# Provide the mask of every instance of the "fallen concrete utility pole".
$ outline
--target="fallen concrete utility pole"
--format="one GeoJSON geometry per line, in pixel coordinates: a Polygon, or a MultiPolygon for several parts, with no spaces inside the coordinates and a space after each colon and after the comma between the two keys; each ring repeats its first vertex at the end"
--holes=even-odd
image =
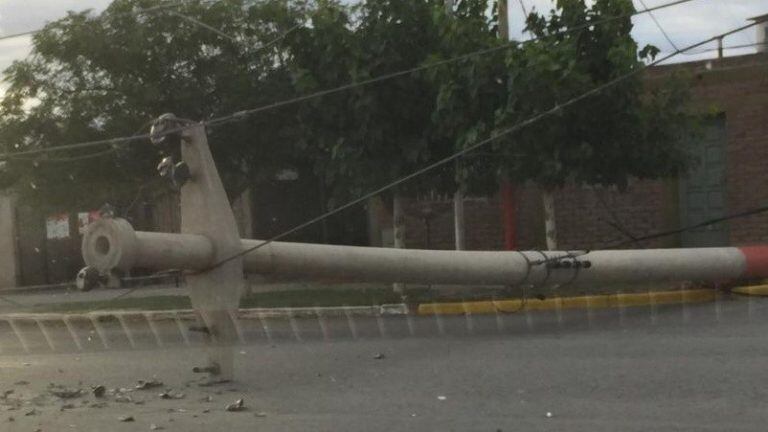
{"type": "MultiPolygon", "coordinates": [[[[513,285],[539,285],[577,282],[639,282],[681,280],[712,281],[768,277],[768,247],[731,247],[675,249],[614,250],[582,252],[532,251],[444,251],[325,245],[287,242],[272,242],[242,257],[244,270],[251,273],[296,275],[354,281],[415,283],[420,284],[513,285]]],[[[116,268],[127,270],[136,267],[158,269],[177,268],[194,271],[203,271],[215,263],[213,244],[203,235],[136,232],[127,221],[120,219],[102,219],[92,225],[83,241],[83,251],[87,264],[103,272],[116,268]]],[[[240,240],[240,251],[260,245],[261,240],[240,240]]]]}
{"type": "Polygon", "coordinates": [[[577,282],[642,282],[668,280],[718,281],[742,278],[768,278],[768,246],[688,249],[666,249],[571,252],[563,251],[495,252],[411,250],[273,242],[234,259],[228,259],[263,242],[256,240],[239,240],[234,217],[208,146],[204,126],[165,115],[153,126],[154,143],[161,145],[181,146],[182,162],[166,158],[157,169],[181,189],[181,234],[136,232],[126,220],[106,218],[89,225],[83,239],[82,251],[87,267],[78,277],[86,278],[90,274],[104,275],[117,268],[179,269],[188,271],[186,278],[193,307],[199,315],[210,347],[208,364],[195,370],[210,373],[211,380],[230,380],[233,376],[232,342],[236,339],[236,312],[243,285],[243,271],[264,274],[286,274],[351,280],[432,284],[511,285],[544,285],[577,282]]]}

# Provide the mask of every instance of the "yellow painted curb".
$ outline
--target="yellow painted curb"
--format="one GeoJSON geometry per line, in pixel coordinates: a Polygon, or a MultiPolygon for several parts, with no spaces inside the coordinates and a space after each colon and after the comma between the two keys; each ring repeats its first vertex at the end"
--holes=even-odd
{"type": "MultiPolygon", "coordinates": [[[[699,289],[697,290],[682,290],[639,293],[598,295],[573,297],[559,297],[541,300],[535,298],[480,301],[420,304],[416,312],[420,315],[430,315],[491,314],[499,312],[508,313],[527,311],[555,310],[560,309],[603,308],[631,307],[671,304],[693,303],[715,301],[717,294],[716,290],[710,289],[699,289]]],[[[765,291],[768,295],[768,285],[765,291]]]]}
{"type": "Polygon", "coordinates": [[[768,296],[768,285],[754,285],[752,286],[745,286],[733,288],[731,291],[733,293],[745,295],[764,296],[768,296]]]}

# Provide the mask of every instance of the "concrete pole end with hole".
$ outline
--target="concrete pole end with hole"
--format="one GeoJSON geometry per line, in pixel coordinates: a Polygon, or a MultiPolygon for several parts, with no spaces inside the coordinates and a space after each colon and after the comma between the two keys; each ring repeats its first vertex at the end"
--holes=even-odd
{"type": "Polygon", "coordinates": [[[235,218],[208,146],[205,128],[200,124],[180,121],[171,115],[165,115],[158,120],[170,122],[163,126],[166,131],[171,130],[178,136],[172,145],[181,147],[181,162],[170,161],[170,174],[177,174],[183,171],[183,176],[176,175],[171,179],[180,188],[181,234],[135,232],[127,220],[107,218],[97,221],[88,227],[82,242],[82,254],[87,265],[105,275],[115,268],[126,270],[133,268],[158,269],[179,269],[187,271],[186,282],[192,304],[203,325],[195,327],[203,331],[207,344],[208,363],[193,369],[197,372],[207,372],[211,381],[228,381],[234,378],[233,344],[236,340],[237,312],[244,285],[242,258],[228,260],[220,265],[216,264],[241,252],[241,244],[235,218]]]}

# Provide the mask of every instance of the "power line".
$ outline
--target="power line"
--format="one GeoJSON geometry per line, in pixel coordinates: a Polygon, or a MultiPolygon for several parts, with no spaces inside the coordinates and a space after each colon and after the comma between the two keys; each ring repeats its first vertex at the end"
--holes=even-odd
{"type": "MultiPolygon", "coordinates": [[[[674,50],[678,50],[678,47],[667,33],[655,16],[653,12],[649,12],[649,16],[658,28],[664,37],[674,50]]],[[[644,8],[648,9],[647,5],[645,4],[644,0],[639,0],[644,8]]]]}
{"type": "MultiPolygon", "coordinates": [[[[42,159],[42,162],[49,163],[69,163],[73,162],[98,158],[111,154],[117,151],[117,147],[111,147],[108,149],[99,151],[83,155],[68,157],[52,158],[48,158],[42,159]]],[[[24,158],[22,159],[34,161],[40,160],[37,158],[24,158]]]]}
{"type": "MultiPolygon", "coordinates": [[[[43,161],[47,163],[65,163],[90,159],[98,158],[117,151],[117,147],[113,145],[108,149],[87,154],[68,157],[53,158],[47,157],[43,161]]],[[[155,119],[144,122],[134,133],[134,135],[151,126],[155,119]]],[[[12,159],[30,160],[33,161],[38,159],[32,158],[18,157],[18,154],[14,153],[12,159]]]]}
{"type": "Polygon", "coordinates": [[[524,19],[527,19],[528,15],[527,9],[524,3],[524,0],[519,0],[519,4],[524,15],[524,19]]]}
{"type": "MultiPolygon", "coordinates": [[[[363,202],[384,192],[456,159],[501,137],[511,134],[558,112],[638,74],[648,68],[659,64],[676,56],[685,51],[691,50],[717,39],[751,27],[758,23],[752,23],[677,50],[673,53],[626,73],[550,109],[533,116],[453,154],[437,161],[381,187],[363,195],[341,206],[320,215],[256,245],[219,261],[201,272],[213,270],[228,262],[238,258],[307,227],[313,224],[363,202]]],[[[558,260],[563,258],[558,256],[558,260]]]]}
{"type": "MultiPolygon", "coordinates": [[[[144,13],[148,13],[156,11],[170,8],[183,6],[186,3],[182,2],[175,2],[162,5],[159,5],[143,9],[127,12],[121,13],[117,13],[110,16],[121,16],[136,15],[144,13]]],[[[31,30],[23,32],[7,35],[0,36],[0,40],[5,40],[25,36],[33,35],[42,31],[45,28],[38,28],[40,29],[31,30]]],[[[100,15],[96,19],[101,19],[104,17],[100,15]]]]}
{"type": "MultiPolygon", "coordinates": [[[[233,42],[238,42],[237,38],[224,32],[193,17],[176,11],[167,11],[167,13],[182,19],[194,25],[205,29],[233,42]]],[[[171,8],[183,6],[185,2],[178,2],[176,3],[162,5],[129,12],[112,14],[111,17],[118,16],[135,15],[144,14],[157,11],[165,10],[171,8]]],[[[273,45],[284,38],[289,34],[304,24],[297,24],[274,39],[256,48],[255,51],[259,51],[273,45]]],[[[36,34],[44,29],[38,29],[4,36],[0,36],[0,40],[36,34]]],[[[204,3],[205,4],[212,4],[222,0],[204,3]]]]}
{"type": "MultiPolygon", "coordinates": [[[[169,13],[193,24],[208,30],[218,35],[235,43],[241,42],[237,38],[203,22],[187,15],[174,11],[170,11],[169,13]]],[[[304,23],[299,23],[286,30],[273,39],[253,49],[251,49],[246,46],[245,50],[253,53],[264,50],[282,40],[291,33],[304,25],[304,23]]]]}
{"type": "MultiPolygon", "coordinates": [[[[705,227],[728,221],[756,215],[768,212],[768,206],[762,206],[735,213],[721,217],[711,219],[698,223],[681,227],[677,229],[656,232],[638,237],[633,236],[625,228],[617,223],[608,223],[630,239],[624,240],[598,247],[594,250],[613,250],[642,242],[684,233],[691,230],[705,227]]],[[[568,253],[564,255],[548,258],[540,263],[545,263],[554,262],[582,257],[589,254],[592,250],[585,250],[579,253],[568,253]]]]}
{"type": "Polygon", "coordinates": [[[523,13],[523,33],[527,33],[532,34],[530,30],[531,29],[527,29],[527,22],[528,14],[527,9],[525,5],[524,0],[519,0],[519,5],[523,13]]]}
{"type": "Polygon", "coordinates": [[[195,25],[210,31],[224,38],[234,42],[238,42],[237,38],[226,33],[220,30],[201,21],[187,15],[174,11],[167,12],[172,15],[176,16],[195,25]]]}
{"type": "Polygon", "coordinates": [[[294,104],[300,102],[341,92],[355,88],[372,84],[407,75],[440,66],[468,59],[473,57],[492,53],[522,44],[538,41],[550,37],[574,32],[610,22],[654,11],[689,2],[694,0],[677,0],[672,2],[630,13],[610,17],[539,37],[535,37],[521,42],[512,42],[468,53],[463,55],[425,64],[408,69],[382,75],[365,80],[351,83],[334,88],[328,89],[255,108],[243,110],[230,115],[209,120],[205,124],[211,126],[232,121],[238,121],[257,113],[294,104]]]}
{"type": "MultiPolygon", "coordinates": [[[[715,2],[717,9],[723,11],[734,22],[738,23],[743,21],[736,18],[732,12],[730,7],[726,4],[724,4],[728,2],[717,1],[715,2]]],[[[739,34],[739,35],[746,44],[753,43],[753,41],[743,32],[739,34]]]]}
{"type": "MultiPolygon", "coordinates": [[[[87,141],[78,143],[52,147],[14,152],[8,152],[0,155],[0,160],[8,160],[16,157],[23,156],[40,154],[58,151],[72,150],[103,145],[115,145],[124,144],[136,141],[149,139],[151,135],[147,133],[128,136],[106,139],[87,141]]],[[[183,128],[179,128],[178,130],[170,131],[173,132],[183,130],[183,128]]]]}
{"type": "Polygon", "coordinates": [[[286,37],[291,33],[297,30],[302,27],[305,23],[298,23],[282,33],[274,39],[259,46],[254,51],[259,51],[267,48],[273,45],[282,40],[286,37]]]}
{"type": "Polygon", "coordinates": [[[607,249],[613,249],[630,245],[638,242],[660,238],[683,233],[694,229],[701,228],[731,220],[755,215],[761,213],[768,212],[768,206],[761,206],[744,211],[716,218],[711,219],[695,224],[690,225],[677,229],[657,232],[628,240],[619,242],[611,246],[607,247],[607,249]]]}
{"type": "Polygon", "coordinates": [[[625,227],[621,220],[613,208],[608,205],[598,190],[594,189],[593,192],[597,200],[601,205],[609,214],[612,220],[604,221],[610,226],[615,229],[623,235],[636,242],[637,237],[631,233],[631,231],[625,227]]]}
{"type": "MultiPolygon", "coordinates": [[[[185,5],[188,3],[183,1],[178,1],[137,10],[111,14],[110,17],[115,17],[135,15],[157,11],[172,8],[180,7],[185,5]]],[[[2,40],[31,35],[41,32],[45,28],[38,28],[38,29],[7,35],[0,36],[0,40],[2,40]]],[[[214,32],[218,32],[218,30],[203,23],[200,22],[196,23],[214,32]]],[[[211,5],[219,2],[223,0],[214,0],[210,1],[202,2],[199,4],[211,5]]],[[[96,19],[103,19],[104,17],[101,13],[96,19]]],[[[181,17],[192,19],[186,16],[181,17]]]]}
{"type": "Polygon", "coordinates": [[[2,36],[0,36],[0,40],[4,40],[9,39],[25,36],[32,35],[41,31],[42,30],[36,29],[38,30],[34,30],[23,32],[18,33],[2,36]]]}
{"type": "MultiPolygon", "coordinates": [[[[530,39],[520,42],[511,42],[446,59],[395,72],[382,75],[361,81],[353,82],[337,87],[319,91],[255,108],[243,110],[229,115],[216,118],[203,122],[207,126],[213,126],[234,121],[239,121],[257,113],[290,105],[305,101],[404,76],[417,72],[465,60],[474,57],[488,54],[522,44],[534,42],[549,37],[570,33],[617,20],[646,13],[690,2],[695,0],[676,0],[671,2],[634,12],[610,17],[539,37],[530,39]]],[[[137,135],[77,143],[73,144],[14,152],[0,153],[0,160],[5,160],[14,155],[26,155],[68,150],[103,145],[111,145],[124,144],[149,138],[149,134],[137,135]]],[[[177,133],[184,130],[190,126],[184,126],[166,131],[166,134],[177,133]]]]}
{"type": "MultiPolygon", "coordinates": [[[[737,45],[723,46],[722,48],[723,50],[740,49],[754,47],[763,46],[768,45],[768,42],[756,42],[754,43],[743,44],[737,45]]],[[[690,52],[682,53],[688,55],[696,55],[711,52],[719,51],[721,48],[707,48],[690,52]]]]}

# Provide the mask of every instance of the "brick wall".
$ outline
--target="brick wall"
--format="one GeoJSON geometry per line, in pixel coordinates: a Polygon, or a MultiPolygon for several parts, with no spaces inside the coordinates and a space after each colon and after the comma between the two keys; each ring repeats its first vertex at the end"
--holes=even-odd
{"type": "MultiPolygon", "coordinates": [[[[451,197],[442,197],[435,199],[405,199],[406,225],[406,245],[409,248],[450,250],[455,248],[453,209],[453,202],[451,197]]],[[[497,197],[484,198],[468,197],[465,201],[465,238],[467,250],[494,250],[503,248],[503,231],[501,221],[500,205],[497,197]]],[[[383,226],[391,222],[387,219],[381,221],[383,226]]]]}
{"type": "MultiPolygon", "coordinates": [[[[727,136],[727,204],[729,213],[736,213],[768,204],[768,172],[765,161],[768,156],[768,54],[756,54],[711,61],[702,61],[658,68],[648,75],[649,81],[653,81],[676,69],[685,69],[693,76],[693,101],[702,112],[723,113],[725,117],[727,136]]],[[[729,223],[730,243],[736,245],[768,242],[768,212],[750,217],[734,220],[729,223]]]]}
{"type": "MultiPolygon", "coordinates": [[[[768,155],[768,56],[763,56],[762,66],[733,69],[731,80],[725,81],[715,76],[703,76],[697,88],[696,96],[702,103],[716,106],[725,112],[728,144],[727,149],[727,178],[728,206],[731,214],[768,204],[768,171],[765,166],[768,155]]],[[[736,220],[730,223],[730,239],[732,244],[742,244],[763,243],[768,241],[768,214],[764,213],[752,217],[736,220]]]]}
{"type": "MultiPolygon", "coordinates": [[[[710,61],[699,61],[655,68],[647,73],[646,82],[652,87],[674,70],[687,70],[691,75],[693,104],[701,113],[723,113],[726,119],[727,139],[727,163],[726,172],[728,213],[739,212],[768,204],[768,70],[768,54],[757,54],[710,61]]],[[[584,188],[571,185],[555,193],[556,218],[559,246],[564,249],[594,248],[612,244],[629,238],[610,225],[611,220],[636,237],[680,227],[677,179],[657,181],[635,181],[624,194],[613,190],[584,188]]],[[[498,198],[468,200],[466,207],[468,249],[503,249],[503,232],[498,198]]],[[[519,249],[543,249],[545,245],[540,191],[534,186],[518,186],[517,191],[517,241],[519,249]]],[[[729,222],[730,244],[738,245],[768,242],[768,213],[729,222]]],[[[447,249],[453,247],[452,203],[448,200],[434,203],[441,213],[430,223],[431,248],[447,249]]],[[[413,216],[408,221],[408,247],[425,247],[424,222],[413,216]]],[[[626,247],[680,247],[679,236],[670,237],[628,245],[626,247]]]]}
{"type": "MultiPolygon", "coordinates": [[[[660,181],[636,181],[624,193],[603,188],[599,189],[569,186],[555,193],[556,213],[559,246],[564,249],[587,249],[614,244],[630,238],[609,224],[613,221],[635,237],[670,228],[670,205],[676,205],[676,197],[670,197],[670,191],[675,192],[676,183],[660,181]]],[[[429,249],[454,249],[452,201],[444,199],[429,202],[409,200],[407,207],[407,247],[412,248],[427,248],[426,235],[426,225],[423,215],[423,208],[431,208],[429,249]]],[[[485,198],[468,198],[465,205],[467,250],[503,250],[503,236],[502,213],[498,197],[485,198]]],[[[529,250],[544,249],[545,245],[541,196],[538,187],[527,185],[516,189],[517,215],[517,241],[519,249],[529,250]]],[[[677,237],[635,243],[630,247],[665,247],[676,246],[677,237]]]]}
{"type": "MultiPolygon", "coordinates": [[[[614,247],[619,243],[660,231],[669,229],[666,186],[663,181],[637,181],[631,185],[627,191],[621,192],[612,189],[569,186],[555,194],[556,217],[559,247],[563,249],[593,249],[614,247]]],[[[626,244],[627,248],[670,246],[670,240],[666,238],[626,244]]]]}

